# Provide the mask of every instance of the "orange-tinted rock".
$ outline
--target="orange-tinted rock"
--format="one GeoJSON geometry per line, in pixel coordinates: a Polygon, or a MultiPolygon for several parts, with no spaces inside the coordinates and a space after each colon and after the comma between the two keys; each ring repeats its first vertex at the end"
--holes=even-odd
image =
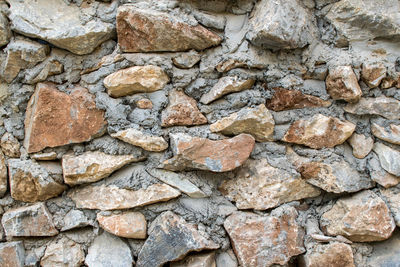
{"type": "Polygon", "coordinates": [[[25,250],[22,241],[18,241],[16,242],[12,242],[0,243],[0,266],[7,267],[21,267],[25,266],[25,250]]]}
{"type": "Polygon", "coordinates": [[[144,239],[146,238],[147,223],[145,218],[143,214],[139,212],[125,212],[121,214],[102,215],[101,213],[97,213],[97,220],[102,228],[108,232],[118,236],[127,238],[144,239]]]}
{"type": "Polygon", "coordinates": [[[69,95],[58,90],[53,84],[47,83],[39,83],[28,104],[25,120],[25,136],[24,145],[28,153],[37,152],[47,147],[55,147],[74,143],[78,143],[88,141],[97,136],[101,135],[105,131],[106,122],[104,119],[104,111],[97,109],[94,100],[94,96],[88,93],[87,89],[80,87],[75,87],[69,95]]]}
{"type": "Polygon", "coordinates": [[[241,61],[230,59],[220,63],[216,66],[216,70],[219,72],[227,72],[230,70],[237,68],[246,68],[249,66],[244,62],[241,61]]]}
{"type": "Polygon", "coordinates": [[[322,244],[316,244],[312,249],[307,249],[307,253],[300,258],[300,267],[319,267],[323,266],[330,267],[355,267],[352,249],[350,245],[347,244],[334,242],[326,245],[322,244]]]}
{"type": "Polygon", "coordinates": [[[370,64],[366,63],[368,64],[363,64],[362,69],[361,76],[363,81],[371,88],[375,88],[379,86],[381,82],[386,76],[386,67],[381,63],[370,64]]]}
{"type": "Polygon", "coordinates": [[[138,99],[140,100],[136,101],[136,105],[138,108],[145,109],[152,109],[153,105],[153,103],[148,99],[144,98],[142,99],[138,99]]]}
{"type": "Polygon", "coordinates": [[[204,138],[194,137],[182,133],[170,134],[172,148],[174,157],[168,160],[164,161],[164,168],[169,170],[176,171],[195,169],[203,170],[207,170],[215,172],[224,172],[232,170],[242,165],[246,161],[253,149],[255,144],[255,140],[251,135],[245,134],[241,134],[230,139],[227,139],[215,141],[204,138]]]}
{"type": "Polygon", "coordinates": [[[294,109],[298,109],[312,107],[327,107],[331,105],[331,102],[323,100],[317,97],[310,95],[304,94],[297,90],[291,90],[280,88],[274,88],[275,92],[273,97],[269,100],[268,100],[266,105],[268,109],[276,111],[280,111],[294,109]]]}
{"type": "Polygon", "coordinates": [[[351,66],[339,66],[330,70],[328,75],[326,79],[326,89],[332,98],[336,100],[344,100],[351,103],[356,102],[361,98],[362,92],[360,87],[356,76],[351,66]]]}

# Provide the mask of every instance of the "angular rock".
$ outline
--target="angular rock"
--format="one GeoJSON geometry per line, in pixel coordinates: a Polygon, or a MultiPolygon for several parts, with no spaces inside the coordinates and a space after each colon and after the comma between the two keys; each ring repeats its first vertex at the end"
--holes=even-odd
{"type": "Polygon", "coordinates": [[[88,141],[100,135],[104,132],[106,124],[104,117],[104,111],[97,109],[94,99],[94,96],[88,93],[87,89],[80,87],[75,87],[69,95],[58,90],[53,84],[47,83],[39,83],[28,104],[25,120],[25,135],[24,146],[29,153],[37,152],[42,150],[47,147],[55,147],[74,143],[78,143],[88,141]]]}
{"type": "Polygon", "coordinates": [[[46,207],[44,203],[41,202],[30,206],[22,207],[10,210],[4,213],[1,221],[7,237],[15,237],[54,236],[58,234],[58,232],[53,222],[52,217],[46,207]]]}
{"type": "Polygon", "coordinates": [[[364,190],[350,197],[345,197],[338,200],[331,209],[327,211],[322,215],[320,223],[321,227],[325,233],[332,236],[341,235],[354,242],[366,242],[379,241],[387,239],[390,237],[395,228],[395,224],[390,212],[384,201],[373,192],[368,190],[364,190]]]}
{"type": "Polygon", "coordinates": [[[400,152],[381,143],[375,143],[375,144],[373,148],[374,152],[378,155],[380,163],[383,169],[392,174],[398,176],[400,176],[400,163],[398,159],[400,159],[400,152]]]}
{"type": "Polygon", "coordinates": [[[396,99],[384,96],[373,98],[362,98],[358,103],[354,104],[347,104],[344,108],[345,111],[352,114],[363,115],[378,115],[386,118],[392,120],[400,119],[400,101],[396,100],[396,99]]]}
{"type": "Polygon", "coordinates": [[[89,225],[93,225],[93,222],[87,218],[83,211],[77,210],[71,210],[65,215],[64,220],[63,228],[60,230],[62,231],[67,231],[72,229],[84,227],[89,225]]]}
{"type": "Polygon", "coordinates": [[[216,267],[215,255],[214,251],[210,253],[201,253],[192,255],[187,257],[183,260],[178,262],[173,262],[169,265],[172,267],[216,267]]]}
{"type": "Polygon", "coordinates": [[[200,54],[193,50],[191,52],[179,54],[178,56],[172,58],[173,63],[176,67],[184,69],[188,69],[193,67],[195,64],[199,62],[201,58],[200,54]]]}
{"type": "Polygon", "coordinates": [[[331,105],[331,101],[326,101],[314,96],[305,94],[298,90],[290,90],[282,88],[274,88],[274,94],[272,98],[268,100],[266,105],[268,109],[275,111],[281,111],[286,110],[307,108],[318,107],[327,107],[331,105]]]}
{"type": "Polygon", "coordinates": [[[149,266],[160,267],[166,263],[171,261],[175,261],[184,258],[189,252],[205,250],[206,249],[216,249],[220,246],[210,240],[208,236],[205,232],[198,230],[196,226],[188,223],[183,219],[170,211],[166,211],[157,217],[149,230],[149,236],[142,248],[139,254],[136,266],[141,267],[149,266]]]}
{"type": "Polygon", "coordinates": [[[121,237],[139,239],[145,239],[147,234],[147,223],[145,218],[143,214],[139,212],[126,212],[119,214],[103,215],[100,213],[97,214],[97,220],[99,223],[100,227],[108,232],[121,237]]]}
{"type": "Polygon", "coordinates": [[[397,187],[385,188],[381,188],[379,189],[383,199],[384,199],[388,206],[393,216],[395,222],[398,227],[400,227],[400,191],[399,186],[395,186],[397,187]]]}
{"type": "Polygon", "coordinates": [[[246,134],[241,134],[230,139],[227,139],[215,141],[204,138],[193,137],[183,133],[170,134],[172,151],[174,155],[174,157],[163,162],[163,168],[172,171],[178,171],[194,169],[203,170],[207,170],[215,172],[223,172],[230,171],[240,166],[246,161],[253,149],[255,142],[254,138],[250,135],[246,134]]]}
{"type": "Polygon", "coordinates": [[[0,15],[0,46],[4,46],[4,45],[8,44],[9,41],[11,36],[11,32],[10,30],[9,23],[6,16],[2,13],[0,15]]]}
{"type": "Polygon", "coordinates": [[[275,122],[269,110],[265,107],[264,103],[255,108],[243,108],[238,112],[234,113],[229,116],[222,119],[210,125],[210,132],[217,132],[221,133],[225,135],[237,135],[242,133],[246,133],[252,135],[256,141],[260,142],[273,141],[273,137],[275,122]]]}
{"type": "Polygon", "coordinates": [[[338,100],[344,100],[351,103],[358,102],[362,96],[362,92],[360,87],[356,76],[351,66],[339,66],[329,70],[329,74],[326,79],[326,90],[333,99],[338,100]]]}
{"type": "Polygon", "coordinates": [[[382,63],[378,63],[372,64],[364,63],[362,67],[361,76],[362,80],[371,88],[375,88],[379,86],[381,82],[386,76],[386,72],[387,72],[386,68],[382,63]]]}
{"type": "Polygon", "coordinates": [[[182,193],[166,184],[154,184],[144,189],[135,190],[121,189],[115,186],[104,186],[106,185],[94,186],[90,185],[85,187],[76,189],[69,192],[68,195],[75,203],[77,208],[106,210],[125,209],[148,205],[159,202],[163,202],[178,197],[182,193]]]}
{"type": "Polygon", "coordinates": [[[69,4],[61,0],[44,0],[40,1],[32,0],[23,1],[13,0],[8,0],[11,7],[9,16],[12,30],[26,36],[45,40],[58,47],[68,50],[73,53],[80,55],[91,53],[98,45],[112,37],[113,29],[112,24],[105,23],[93,16],[88,16],[88,13],[84,12],[76,5],[69,4]]]}
{"type": "Polygon", "coordinates": [[[239,92],[244,90],[249,89],[254,85],[255,80],[250,79],[244,80],[242,80],[237,77],[232,77],[226,76],[228,77],[224,77],[220,78],[218,82],[213,86],[209,92],[205,94],[201,97],[200,102],[204,104],[208,104],[220,98],[225,95],[235,92],[239,92]]]}
{"type": "Polygon", "coordinates": [[[380,185],[386,188],[388,188],[396,185],[400,183],[400,177],[394,175],[387,172],[382,168],[378,158],[375,153],[374,153],[372,157],[369,159],[368,164],[368,168],[371,179],[380,185]]]}
{"type": "Polygon", "coordinates": [[[10,242],[0,243],[0,265],[6,267],[21,267],[25,266],[25,250],[22,241],[17,241],[15,242],[10,242]]]}
{"type": "Polygon", "coordinates": [[[395,87],[397,83],[398,82],[394,79],[396,78],[390,77],[386,77],[382,79],[380,86],[380,88],[385,89],[392,88],[390,87],[395,87]]]}
{"type": "Polygon", "coordinates": [[[353,155],[357,158],[362,159],[366,157],[371,151],[373,147],[374,143],[374,140],[370,137],[366,137],[365,135],[361,134],[354,133],[348,140],[349,143],[353,149],[353,155]]]}
{"type": "Polygon", "coordinates": [[[295,208],[288,206],[282,206],[272,211],[270,215],[262,216],[248,212],[237,212],[227,217],[224,223],[224,227],[228,233],[233,248],[239,262],[240,266],[272,266],[275,264],[284,265],[289,261],[291,257],[301,254],[306,251],[303,245],[304,230],[296,221],[298,214],[295,208]]]}
{"type": "Polygon", "coordinates": [[[67,154],[62,157],[62,162],[64,182],[69,185],[74,185],[95,182],[109,176],[113,172],[130,163],[139,161],[144,159],[141,157],[138,158],[134,155],[109,155],[99,151],[89,151],[77,156],[67,154]]]}
{"type": "Polygon", "coordinates": [[[390,126],[386,128],[379,125],[375,123],[372,123],[371,127],[371,131],[373,135],[382,140],[395,144],[400,145],[400,125],[392,124],[390,124],[390,126]]]}
{"type": "Polygon", "coordinates": [[[1,149],[6,156],[12,158],[19,158],[21,154],[20,151],[20,144],[18,140],[11,134],[7,132],[7,133],[4,134],[1,139],[1,149]]]}
{"type": "Polygon", "coordinates": [[[107,76],[104,80],[104,85],[107,89],[108,94],[113,97],[120,97],[137,93],[148,93],[160,90],[169,82],[169,77],[160,67],[151,65],[144,66],[135,66],[125,69],[120,70],[107,76]]]}
{"type": "Polygon", "coordinates": [[[198,125],[207,124],[207,119],[198,109],[196,100],[186,95],[183,91],[174,90],[169,93],[169,103],[166,109],[162,110],[161,121],[161,127],[180,126],[185,126],[198,125]]]}
{"type": "Polygon", "coordinates": [[[307,249],[307,253],[300,257],[300,267],[317,267],[321,266],[344,267],[355,267],[353,254],[351,246],[347,244],[334,242],[326,245],[321,244],[317,244],[311,249],[307,249]]]}
{"type": "Polygon", "coordinates": [[[238,209],[247,209],[264,210],[278,206],[281,204],[306,198],[315,197],[320,194],[320,190],[307,183],[297,175],[297,177],[287,171],[271,166],[265,158],[260,160],[247,160],[245,164],[240,168],[233,179],[223,181],[219,188],[222,194],[231,201],[235,202],[238,209]]]}
{"type": "Polygon", "coordinates": [[[193,17],[190,22],[187,22],[189,16],[177,14],[173,15],[167,13],[154,10],[141,8],[131,5],[125,5],[118,8],[117,21],[117,31],[119,44],[123,52],[137,52],[186,51],[192,49],[199,50],[203,50],[209,47],[218,45],[223,40],[218,35],[208,30],[200,25],[194,25],[195,20],[193,17]]]}
{"type": "Polygon", "coordinates": [[[168,144],[163,137],[159,136],[155,136],[150,134],[147,134],[139,130],[132,128],[130,128],[125,130],[119,131],[111,135],[112,137],[117,138],[132,145],[140,147],[145,150],[149,151],[160,152],[165,150],[168,148],[168,144]]]}
{"type": "Polygon", "coordinates": [[[46,248],[45,253],[40,262],[40,266],[47,267],[59,266],[78,267],[82,266],[85,259],[85,254],[82,246],[79,244],[65,237],[63,239],[57,240],[52,241],[46,248]]]}
{"type": "Polygon", "coordinates": [[[2,152],[0,150],[0,198],[3,197],[7,190],[7,179],[8,181],[7,171],[6,160],[2,152]]]}
{"type": "Polygon", "coordinates": [[[283,141],[291,143],[301,144],[309,147],[318,149],[326,147],[332,147],[341,144],[349,138],[353,133],[356,126],[352,123],[348,121],[342,121],[333,117],[327,117],[321,114],[318,114],[307,120],[298,120],[293,123],[288,130],[282,140],[283,141]]]}
{"type": "Polygon", "coordinates": [[[232,249],[229,250],[224,252],[220,252],[216,257],[216,261],[217,267],[238,267],[238,263],[235,255],[232,249]]]}

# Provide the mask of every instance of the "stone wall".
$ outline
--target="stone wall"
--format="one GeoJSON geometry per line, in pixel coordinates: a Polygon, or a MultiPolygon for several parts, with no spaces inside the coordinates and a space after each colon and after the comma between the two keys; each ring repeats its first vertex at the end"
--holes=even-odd
{"type": "Polygon", "coordinates": [[[9,0],[1,2],[0,25],[1,64],[0,99],[0,217],[0,266],[186,266],[229,267],[278,266],[337,267],[398,266],[400,259],[400,197],[400,8],[399,0],[102,0],[9,0]]]}

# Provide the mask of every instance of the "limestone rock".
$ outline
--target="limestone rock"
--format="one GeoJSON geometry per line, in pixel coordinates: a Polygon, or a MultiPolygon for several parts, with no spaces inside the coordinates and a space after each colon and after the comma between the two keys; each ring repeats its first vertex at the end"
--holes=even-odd
{"type": "Polygon", "coordinates": [[[219,132],[225,135],[237,135],[242,133],[246,133],[252,135],[256,141],[260,142],[273,141],[273,137],[275,122],[271,114],[264,104],[262,104],[255,108],[246,108],[242,109],[238,112],[234,113],[229,116],[222,119],[210,125],[211,132],[219,132]]]}
{"type": "Polygon", "coordinates": [[[0,265],[6,267],[24,267],[25,265],[25,250],[22,241],[17,241],[15,242],[10,242],[0,243],[0,265]]]}
{"type": "Polygon", "coordinates": [[[344,108],[345,111],[352,114],[363,115],[378,115],[386,118],[390,120],[400,119],[400,101],[396,100],[396,99],[384,96],[373,98],[362,98],[358,103],[354,104],[347,104],[344,108]]]}
{"type": "Polygon", "coordinates": [[[183,91],[174,90],[169,93],[169,103],[166,109],[162,111],[161,120],[161,124],[163,127],[178,126],[184,126],[199,125],[206,124],[207,120],[205,116],[200,112],[197,106],[197,102],[192,98],[186,95],[183,91]]]}
{"type": "Polygon", "coordinates": [[[356,76],[351,66],[339,66],[329,70],[329,74],[326,79],[326,89],[329,94],[333,99],[338,100],[344,100],[351,103],[358,102],[362,96],[362,92],[360,87],[356,76]]]}
{"type": "Polygon", "coordinates": [[[263,210],[275,207],[281,204],[310,197],[315,197],[320,194],[320,190],[307,183],[298,176],[296,177],[287,171],[271,166],[265,158],[260,160],[247,160],[245,164],[240,168],[233,179],[226,180],[220,185],[219,189],[225,197],[234,202],[239,209],[250,209],[263,210]]]}
{"type": "Polygon", "coordinates": [[[15,0],[8,0],[11,7],[9,17],[11,21],[11,28],[16,32],[29,37],[45,40],[58,47],[68,50],[73,53],[80,55],[91,53],[98,45],[112,37],[113,27],[111,24],[105,23],[91,15],[83,11],[76,5],[67,3],[61,0],[42,0],[38,1],[34,0],[21,1],[15,0]]]}
{"type": "Polygon", "coordinates": [[[21,154],[20,151],[20,144],[18,140],[11,134],[7,132],[7,133],[4,134],[1,139],[1,149],[6,156],[12,158],[19,158],[21,154]]]}
{"type": "Polygon", "coordinates": [[[125,212],[120,214],[112,214],[108,216],[104,215],[100,213],[97,214],[97,220],[102,228],[108,232],[120,237],[140,239],[145,239],[147,232],[147,223],[145,218],[143,214],[139,212],[125,212]]]}
{"type": "Polygon", "coordinates": [[[400,176],[400,163],[398,159],[400,159],[400,152],[381,143],[375,143],[374,147],[373,148],[374,152],[378,155],[382,168],[393,175],[400,176]]]}
{"type": "Polygon", "coordinates": [[[177,56],[172,58],[173,63],[176,67],[184,69],[188,69],[193,67],[195,64],[199,62],[201,58],[199,53],[198,53],[194,50],[191,51],[187,53],[185,53],[180,54],[177,56]]]}
{"type": "Polygon", "coordinates": [[[93,222],[89,219],[87,217],[83,211],[77,210],[72,209],[65,215],[62,228],[61,231],[67,231],[72,229],[84,227],[89,225],[93,225],[93,222]]]}
{"type": "Polygon", "coordinates": [[[372,123],[371,127],[371,131],[373,135],[382,140],[395,144],[400,145],[400,125],[392,124],[387,128],[387,130],[383,127],[375,123],[372,123]]]}
{"type": "Polygon", "coordinates": [[[375,88],[379,86],[381,82],[386,76],[386,68],[382,63],[378,63],[372,64],[364,63],[362,69],[361,76],[363,81],[371,88],[375,88]]]}
{"type": "Polygon", "coordinates": [[[103,185],[95,186],[90,185],[85,187],[76,189],[69,192],[68,195],[76,204],[77,208],[106,210],[125,209],[152,204],[154,203],[167,201],[177,197],[182,193],[166,184],[154,184],[144,189],[135,190],[121,189],[115,186],[107,186],[103,185]]]}
{"type": "Polygon", "coordinates": [[[119,131],[111,135],[112,137],[117,138],[132,145],[140,147],[145,150],[149,151],[160,152],[165,150],[168,148],[168,144],[163,137],[151,135],[152,134],[147,134],[139,130],[132,128],[130,128],[125,130],[119,131]]]}
{"type": "Polygon", "coordinates": [[[321,266],[338,267],[355,267],[353,254],[351,246],[347,244],[334,242],[326,245],[321,244],[317,244],[311,249],[307,249],[307,253],[300,258],[300,267],[317,267],[321,266]]]}
{"type": "Polygon", "coordinates": [[[0,198],[3,197],[7,190],[7,179],[8,181],[7,170],[6,161],[4,156],[2,152],[0,150],[0,198]]]}
{"type": "Polygon", "coordinates": [[[169,265],[172,267],[216,267],[215,255],[214,251],[210,253],[202,253],[191,255],[187,257],[183,260],[178,262],[173,262],[169,265]]]}
{"type": "Polygon", "coordinates": [[[238,259],[240,266],[272,266],[275,264],[283,265],[287,263],[291,257],[301,254],[306,251],[303,245],[304,230],[296,221],[298,214],[295,208],[288,206],[282,206],[272,211],[269,215],[263,216],[248,212],[237,212],[229,216],[224,222],[224,226],[231,240],[231,244],[238,259]]]}
{"type": "Polygon", "coordinates": [[[221,37],[200,25],[193,25],[194,17],[191,22],[186,22],[188,16],[179,14],[171,15],[167,13],[154,10],[141,8],[131,5],[124,5],[118,8],[117,21],[117,31],[119,44],[124,52],[137,52],[186,51],[192,49],[199,50],[203,50],[209,47],[217,45],[223,41],[221,37]]]}
{"type": "Polygon", "coordinates": [[[169,77],[160,67],[151,65],[144,66],[135,66],[125,69],[120,70],[107,76],[104,80],[104,85],[107,89],[108,94],[113,97],[120,97],[137,93],[148,93],[160,90],[169,82],[169,77]]]}
{"type": "Polygon", "coordinates": [[[173,150],[174,157],[163,162],[163,168],[173,171],[179,171],[189,169],[209,170],[215,172],[224,172],[232,170],[240,166],[246,161],[253,149],[255,142],[254,138],[247,134],[241,134],[230,139],[227,139],[215,141],[204,138],[193,137],[183,133],[170,134],[172,152],[173,150]]]}
{"type": "Polygon", "coordinates": [[[216,249],[220,247],[209,239],[208,235],[204,232],[198,229],[195,225],[187,223],[186,221],[170,211],[167,211],[158,216],[153,223],[149,231],[149,236],[142,248],[139,254],[136,266],[141,267],[149,266],[160,267],[166,263],[171,261],[175,261],[181,259],[190,252],[195,251],[200,251],[206,249],[216,249]]]}
{"type": "Polygon", "coordinates": [[[355,129],[355,125],[348,121],[342,121],[333,117],[327,117],[321,114],[317,114],[308,120],[298,120],[293,123],[288,130],[282,140],[291,143],[302,144],[309,147],[318,149],[326,147],[333,147],[342,143],[352,135],[355,129]]]}
{"type": "Polygon", "coordinates": [[[370,137],[366,137],[365,135],[361,134],[354,133],[348,140],[349,143],[353,149],[353,155],[357,158],[362,159],[366,157],[371,151],[373,147],[374,143],[374,140],[370,137]]]}
{"type": "Polygon", "coordinates": [[[104,132],[106,124],[104,117],[104,111],[97,109],[94,100],[94,96],[88,93],[87,89],[80,87],[75,87],[69,95],[58,90],[53,84],[47,83],[39,83],[28,104],[25,120],[25,135],[24,146],[29,153],[37,152],[42,150],[47,147],[55,147],[74,143],[78,143],[88,141],[104,132]]]}
{"type": "Polygon", "coordinates": [[[52,216],[47,209],[44,203],[40,202],[30,206],[22,207],[10,210],[4,213],[1,221],[7,237],[19,237],[42,236],[54,236],[58,234],[58,232],[52,220],[52,216]]]}
{"type": "Polygon", "coordinates": [[[218,82],[213,86],[209,92],[205,94],[201,97],[200,102],[204,104],[208,104],[220,98],[225,95],[235,92],[239,92],[248,89],[250,89],[253,85],[255,81],[251,79],[243,80],[242,80],[237,77],[232,77],[226,76],[228,77],[224,77],[220,78],[218,82]]]}
{"type": "Polygon", "coordinates": [[[400,190],[399,186],[395,186],[397,187],[385,188],[380,188],[380,192],[383,198],[387,204],[393,216],[395,222],[398,227],[400,227],[400,190]]]}
{"type": "Polygon", "coordinates": [[[64,237],[63,239],[57,240],[52,241],[46,248],[45,253],[40,262],[40,266],[47,267],[59,266],[72,267],[78,267],[82,266],[85,258],[85,254],[82,246],[75,242],[64,237]]]}
{"type": "Polygon", "coordinates": [[[379,241],[387,239],[390,237],[395,228],[395,224],[389,209],[381,198],[371,191],[366,190],[358,193],[350,197],[345,197],[340,199],[334,204],[332,208],[324,213],[321,218],[320,225],[326,234],[334,236],[341,235],[349,239],[354,242],[366,242],[379,241]]]}
{"type": "Polygon", "coordinates": [[[0,46],[4,46],[4,45],[8,44],[9,41],[11,36],[11,32],[10,30],[9,23],[6,16],[2,13],[0,15],[0,46]]]}

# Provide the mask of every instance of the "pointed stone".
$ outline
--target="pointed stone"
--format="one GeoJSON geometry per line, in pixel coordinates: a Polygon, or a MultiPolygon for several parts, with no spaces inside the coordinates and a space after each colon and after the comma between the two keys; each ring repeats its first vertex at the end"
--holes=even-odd
{"type": "Polygon", "coordinates": [[[316,267],[320,266],[339,267],[355,267],[353,253],[351,245],[335,242],[326,245],[322,244],[317,244],[313,247],[307,250],[306,254],[300,257],[300,267],[316,267]]]}
{"type": "Polygon", "coordinates": [[[364,63],[362,67],[361,76],[363,81],[371,88],[375,88],[379,86],[382,80],[386,77],[386,73],[387,71],[385,66],[381,63],[376,63],[372,64],[368,63],[364,63]]]}
{"type": "Polygon", "coordinates": [[[9,267],[24,267],[25,265],[25,250],[22,241],[17,241],[15,242],[10,242],[0,243],[0,266],[9,267]]]}
{"type": "Polygon", "coordinates": [[[400,159],[400,152],[381,143],[375,143],[373,150],[378,155],[382,168],[393,175],[400,176],[400,163],[398,159],[400,159]]]}
{"type": "Polygon", "coordinates": [[[373,98],[362,98],[358,103],[354,104],[347,104],[344,108],[345,111],[352,114],[361,115],[378,115],[388,119],[393,120],[400,119],[400,101],[396,100],[396,99],[384,96],[373,98]]]}
{"type": "Polygon", "coordinates": [[[4,196],[6,192],[8,187],[7,186],[8,182],[7,184],[8,179],[7,172],[6,160],[2,152],[0,150],[0,198],[4,196]]]}
{"type": "Polygon", "coordinates": [[[354,133],[348,140],[348,141],[351,146],[353,150],[353,155],[357,158],[362,159],[366,157],[371,151],[373,147],[374,143],[374,140],[370,137],[366,137],[365,135],[361,134],[354,133]]]}
{"type": "Polygon", "coordinates": [[[143,214],[139,212],[124,212],[120,214],[103,215],[100,213],[97,214],[97,220],[101,228],[102,228],[108,232],[121,237],[139,239],[146,239],[147,233],[147,223],[145,218],[143,214]]]}
{"type": "Polygon", "coordinates": [[[40,262],[40,266],[45,267],[62,266],[75,267],[79,267],[83,264],[85,257],[84,249],[81,245],[65,237],[61,238],[63,239],[53,241],[47,245],[44,256],[42,257],[40,262]]]}
{"type": "Polygon", "coordinates": [[[400,125],[392,124],[391,124],[386,128],[379,125],[375,123],[372,123],[371,127],[371,131],[373,135],[382,140],[398,145],[400,145],[400,125]]]}
{"type": "Polygon", "coordinates": [[[344,100],[351,103],[358,102],[362,95],[362,92],[360,87],[356,76],[351,66],[339,66],[329,70],[329,74],[326,79],[326,89],[329,94],[333,99],[338,100],[344,100]]]}
{"type": "Polygon", "coordinates": [[[20,151],[20,144],[18,140],[11,134],[7,132],[7,133],[4,134],[1,139],[1,149],[4,154],[8,157],[13,158],[19,158],[21,154],[20,151]]]}
{"type": "Polygon", "coordinates": [[[210,253],[198,253],[187,257],[183,260],[178,262],[173,262],[169,265],[172,267],[216,267],[215,255],[215,251],[210,253]]]}
{"type": "Polygon", "coordinates": [[[141,148],[148,151],[159,152],[166,150],[168,148],[168,144],[163,137],[159,136],[155,136],[150,134],[148,134],[136,129],[130,128],[125,130],[119,131],[111,135],[112,137],[117,138],[125,142],[141,148]]]}

